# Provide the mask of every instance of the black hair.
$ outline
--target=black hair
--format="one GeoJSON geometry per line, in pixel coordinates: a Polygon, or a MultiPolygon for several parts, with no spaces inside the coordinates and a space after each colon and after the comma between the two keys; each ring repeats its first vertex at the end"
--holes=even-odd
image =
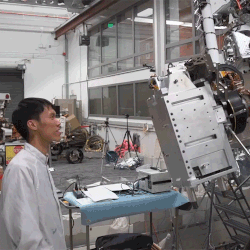
{"type": "Polygon", "coordinates": [[[44,111],[45,107],[49,108],[50,107],[54,109],[55,109],[53,104],[47,100],[42,98],[26,98],[19,102],[18,106],[14,111],[12,114],[12,122],[14,126],[20,135],[28,142],[29,142],[29,132],[27,124],[28,120],[32,120],[40,121],[40,114],[44,111]]]}

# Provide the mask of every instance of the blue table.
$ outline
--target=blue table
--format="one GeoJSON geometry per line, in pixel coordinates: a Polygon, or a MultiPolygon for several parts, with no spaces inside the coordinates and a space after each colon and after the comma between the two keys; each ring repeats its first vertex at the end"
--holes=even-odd
{"type": "Polygon", "coordinates": [[[150,212],[150,232],[152,236],[152,212],[154,212],[171,208],[176,208],[188,202],[187,198],[183,196],[178,192],[174,191],[167,192],[154,194],[144,192],[140,194],[130,195],[118,195],[119,199],[115,200],[111,200],[105,201],[84,205],[79,204],[76,199],[72,192],[65,193],[64,199],[76,207],[79,207],[81,212],[81,221],[82,225],[86,225],[87,249],[89,250],[89,225],[94,223],[111,219],[121,217],[143,213],[150,212]]]}

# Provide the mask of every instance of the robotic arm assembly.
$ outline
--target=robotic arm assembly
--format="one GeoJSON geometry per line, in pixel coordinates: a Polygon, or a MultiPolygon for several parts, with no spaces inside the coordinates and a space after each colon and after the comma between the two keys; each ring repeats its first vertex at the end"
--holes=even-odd
{"type": "Polygon", "coordinates": [[[191,202],[196,203],[194,188],[199,184],[216,179],[221,191],[226,191],[226,187],[223,181],[222,177],[233,172],[240,171],[229,142],[233,137],[241,144],[249,157],[248,151],[241,142],[237,135],[245,130],[249,115],[250,99],[250,91],[244,87],[244,73],[249,72],[250,66],[250,1],[230,0],[194,0],[196,29],[200,38],[200,45],[203,51],[199,56],[195,56],[183,64],[176,65],[168,64],[163,75],[152,76],[149,81],[150,88],[154,90],[154,94],[148,100],[148,105],[167,168],[175,187],[186,187],[191,202]],[[224,39],[224,45],[222,53],[219,52],[215,30],[215,26],[222,26],[227,27],[224,39]]]}

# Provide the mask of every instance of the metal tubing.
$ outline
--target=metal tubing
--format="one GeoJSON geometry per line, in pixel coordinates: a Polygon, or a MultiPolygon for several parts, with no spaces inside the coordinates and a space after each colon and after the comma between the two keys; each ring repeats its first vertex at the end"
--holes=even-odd
{"type": "MultiPolygon", "coordinates": [[[[231,234],[229,230],[227,225],[225,224],[220,212],[219,212],[217,208],[215,208],[216,211],[224,225],[226,229],[230,236],[231,238],[231,234]]],[[[209,192],[207,192],[209,198],[211,199],[211,194],[210,196],[209,192]]],[[[202,184],[205,190],[206,190],[205,184],[204,183],[202,184]]],[[[213,204],[214,206],[214,201],[213,204]]]]}
{"type": "Polygon", "coordinates": [[[217,94],[219,97],[220,92],[219,87],[219,63],[217,63],[216,66],[216,76],[217,90],[217,94]]]}
{"type": "Polygon", "coordinates": [[[72,211],[73,210],[69,209],[69,222],[70,236],[70,250],[73,250],[73,239],[72,224],[72,211]]]}
{"type": "Polygon", "coordinates": [[[215,184],[215,180],[213,180],[211,181],[212,185],[211,196],[210,200],[211,198],[210,209],[209,222],[208,237],[207,245],[207,249],[209,249],[210,245],[211,236],[212,222],[212,216],[213,202],[214,194],[215,184]]]}
{"type": "Polygon", "coordinates": [[[236,192],[250,179],[250,174],[239,186],[235,189],[235,193],[236,192]]]}
{"type": "Polygon", "coordinates": [[[152,237],[153,236],[152,223],[152,212],[150,212],[150,236],[152,237]]]}
{"type": "Polygon", "coordinates": [[[250,158],[250,154],[246,147],[244,145],[241,141],[237,136],[233,130],[228,126],[227,128],[230,132],[236,139],[242,147],[243,149],[246,153],[249,158],[250,158]]]}
{"type": "Polygon", "coordinates": [[[204,30],[206,43],[208,51],[214,64],[220,63],[219,56],[218,45],[216,36],[215,32],[215,28],[212,11],[211,4],[206,4],[206,5],[201,11],[203,18],[203,28],[204,30]]]}
{"type": "Polygon", "coordinates": [[[175,208],[175,235],[176,239],[175,237],[176,241],[176,247],[175,245],[176,250],[180,249],[179,248],[179,238],[178,227],[178,223],[179,209],[177,208],[175,208]]]}
{"type": "MultiPolygon", "coordinates": [[[[224,221],[222,217],[221,218],[221,214],[224,212],[226,217],[227,217],[228,221],[230,219],[228,215],[225,211],[218,212],[217,210],[216,210],[219,216],[227,231],[231,238],[232,236],[229,230],[227,225],[223,223],[225,222],[224,221]]],[[[214,195],[216,199],[217,199],[220,204],[221,204],[221,203],[220,199],[219,199],[217,194],[215,193],[214,195]]],[[[230,201],[228,205],[230,205],[236,200],[231,200],[233,201],[230,201]]],[[[233,231],[235,232],[236,235],[237,233],[236,231],[233,227],[233,231]]]]}
{"type": "Polygon", "coordinates": [[[87,250],[90,250],[90,240],[89,229],[89,225],[86,225],[86,240],[87,250]]]}
{"type": "Polygon", "coordinates": [[[166,59],[166,47],[165,49],[166,43],[166,37],[165,10],[165,0],[154,0],[154,23],[153,21],[154,29],[154,39],[155,57],[155,61],[156,75],[159,76],[164,76],[166,59]]]}
{"type": "MultiPolygon", "coordinates": [[[[240,207],[242,211],[243,212],[246,219],[249,225],[250,225],[250,221],[246,214],[244,209],[241,203],[237,197],[238,197],[236,193],[233,188],[233,187],[229,181],[229,184],[232,190],[233,193],[234,191],[235,196],[240,207]]],[[[244,198],[244,195],[241,189],[240,188],[241,193],[243,196],[244,198]]],[[[234,174],[233,172],[232,174],[234,174]]],[[[235,177],[234,178],[235,180],[235,177]]]]}
{"type": "Polygon", "coordinates": [[[65,35],[65,54],[66,52],[65,59],[65,76],[66,92],[66,99],[69,99],[69,61],[68,52],[69,54],[68,47],[68,41],[66,33],[65,35]]]}
{"type": "MultiPolygon", "coordinates": [[[[234,190],[230,182],[229,183],[229,184],[232,190],[233,191],[237,201],[240,206],[242,210],[249,225],[250,227],[250,221],[246,214],[246,213],[239,199],[238,198],[237,193],[236,195],[236,190],[234,190]]],[[[242,188],[239,188],[239,189],[244,200],[248,208],[248,210],[250,209],[249,205],[242,190],[242,188]]],[[[240,186],[237,178],[235,172],[233,172],[232,175],[237,185],[239,185],[238,187],[240,186]]]]}
{"type": "Polygon", "coordinates": [[[245,109],[241,110],[237,112],[236,112],[233,114],[229,115],[229,118],[232,118],[247,111],[248,110],[245,109]]]}
{"type": "Polygon", "coordinates": [[[104,159],[106,155],[107,151],[107,148],[109,143],[108,128],[108,124],[106,124],[105,131],[105,139],[103,147],[102,157],[101,170],[101,176],[103,176],[103,171],[104,159]]]}
{"type": "MultiPolygon", "coordinates": [[[[228,87],[224,84],[222,83],[218,80],[217,84],[221,86],[222,86],[223,90],[224,88],[225,100],[228,101],[228,87]]],[[[220,72],[216,73],[219,74],[219,73],[220,72]]]]}

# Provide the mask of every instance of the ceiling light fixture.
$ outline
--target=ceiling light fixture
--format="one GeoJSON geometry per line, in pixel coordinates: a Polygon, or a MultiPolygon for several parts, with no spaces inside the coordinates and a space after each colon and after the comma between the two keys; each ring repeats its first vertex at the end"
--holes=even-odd
{"type": "Polygon", "coordinates": [[[153,9],[152,8],[148,8],[138,13],[137,16],[142,17],[148,17],[152,15],[153,15],[153,9]]]}

